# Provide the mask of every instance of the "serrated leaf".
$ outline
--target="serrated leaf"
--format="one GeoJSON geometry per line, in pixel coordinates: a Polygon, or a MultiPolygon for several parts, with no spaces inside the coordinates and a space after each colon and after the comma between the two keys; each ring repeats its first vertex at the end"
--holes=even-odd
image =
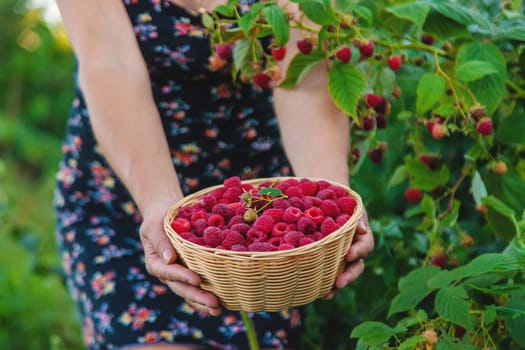
{"type": "Polygon", "coordinates": [[[490,62],[483,61],[473,60],[461,64],[456,67],[456,76],[458,80],[465,82],[471,82],[482,78],[488,75],[498,73],[497,69],[493,67],[490,62]]]}
{"type": "Polygon", "coordinates": [[[521,105],[517,105],[513,111],[511,115],[503,119],[499,124],[496,133],[495,137],[497,141],[506,145],[521,145],[525,144],[525,137],[523,137],[523,132],[525,129],[525,108],[521,105]]]}
{"type": "Polygon", "coordinates": [[[472,330],[472,323],[470,317],[469,310],[468,295],[465,289],[461,287],[448,287],[438,291],[436,295],[435,304],[436,312],[443,318],[448,321],[461,326],[468,330],[472,330]]]}
{"type": "Polygon", "coordinates": [[[245,36],[248,37],[256,19],[256,15],[253,11],[249,11],[242,16],[239,21],[239,26],[242,30],[245,36]]]}
{"type": "Polygon", "coordinates": [[[416,94],[416,109],[419,114],[422,114],[428,111],[445,95],[446,87],[446,83],[444,78],[435,74],[431,73],[425,73],[421,78],[418,84],[416,94]]]}
{"type": "Polygon", "coordinates": [[[395,334],[393,329],[381,322],[369,321],[361,324],[354,328],[350,336],[352,338],[359,338],[366,345],[373,345],[380,344],[386,342],[395,334]]]}
{"type": "Polygon", "coordinates": [[[460,5],[457,3],[441,1],[439,2],[431,2],[431,7],[443,15],[460,23],[466,25],[477,25],[487,30],[491,30],[491,23],[482,16],[481,14],[473,12],[473,10],[460,5]]]}
{"type": "Polygon", "coordinates": [[[225,17],[232,17],[236,14],[235,13],[233,6],[230,6],[225,4],[221,4],[214,8],[214,12],[219,14],[225,17]]]}
{"type": "Polygon", "coordinates": [[[305,1],[300,3],[300,8],[304,13],[308,19],[317,24],[322,25],[328,25],[337,22],[337,18],[331,6],[327,6],[326,4],[315,1],[305,1]]]}
{"type": "Polygon", "coordinates": [[[290,63],[285,76],[284,80],[280,83],[279,87],[284,88],[292,88],[299,84],[315,66],[325,58],[324,52],[315,51],[308,55],[305,55],[301,53],[296,54],[290,63]]]}
{"type": "Polygon", "coordinates": [[[358,69],[353,65],[341,63],[335,63],[329,71],[328,82],[329,93],[337,107],[344,113],[350,116],[357,121],[357,106],[360,99],[366,89],[366,79],[358,69]]]}
{"type": "Polygon", "coordinates": [[[251,47],[253,43],[251,39],[242,39],[237,41],[233,51],[233,55],[234,69],[238,71],[245,65],[248,60],[248,55],[249,57],[251,47]]]}
{"type": "Polygon", "coordinates": [[[399,286],[400,293],[394,297],[390,305],[390,308],[388,312],[388,317],[397,313],[409,310],[416,307],[425,297],[429,295],[432,291],[427,285],[427,281],[431,279],[434,275],[441,270],[435,266],[426,266],[428,267],[419,268],[410,272],[410,273],[400,279],[399,286]]]}
{"type": "Polygon", "coordinates": [[[500,36],[506,39],[521,41],[525,41],[525,25],[520,25],[509,28],[505,28],[505,29],[498,32],[497,36],[500,36]]]}
{"type": "Polygon", "coordinates": [[[413,158],[405,160],[406,169],[411,178],[411,185],[419,188],[425,191],[433,191],[436,187],[445,185],[449,180],[450,176],[450,172],[445,164],[443,164],[439,171],[434,171],[430,169],[422,162],[419,159],[413,158]]]}
{"type": "Polygon", "coordinates": [[[348,7],[345,10],[337,8],[342,11],[349,10],[351,10],[358,17],[363,20],[368,24],[372,24],[373,22],[373,14],[371,10],[367,7],[358,5],[356,4],[350,3],[348,7]]]}
{"type": "Polygon", "coordinates": [[[395,169],[394,173],[390,178],[388,183],[388,187],[392,187],[402,183],[403,182],[408,178],[408,173],[406,167],[407,166],[401,165],[395,169]]]}
{"type": "Polygon", "coordinates": [[[275,196],[279,196],[283,194],[281,190],[277,188],[271,187],[267,187],[269,188],[263,188],[258,191],[258,194],[263,195],[267,195],[277,197],[275,196]]]}
{"type": "Polygon", "coordinates": [[[478,171],[475,171],[472,181],[471,188],[474,200],[477,207],[481,206],[482,200],[482,199],[486,197],[488,194],[486,187],[478,171]]]}
{"type": "Polygon", "coordinates": [[[427,339],[425,336],[421,335],[417,335],[406,339],[399,345],[398,350],[414,350],[418,344],[423,342],[427,339]]]}
{"type": "Polygon", "coordinates": [[[429,3],[423,2],[413,2],[399,5],[391,6],[384,9],[397,17],[408,20],[416,24],[417,27],[421,30],[428,14],[430,7],[429,3]]]}
{"type": "Polygon", "coordinates": [[[279,46],[283,46],[288,42],[290,34],[290,30],[289,25],[288,18],[284,11],[280,6],[275,5],[271,5],[264,8],[263,11],[265,17],[273,32],[279,46]]]}
{"type": "Polygon", "coordinates": [[[519,229],[517,223],[514,210],[513,210],[500,200],[493,196],[487,196],[481,201],[486,204],[488,208],[487,216],[487,220],[490,226],[494,231],[496,233],[500,235],[509,241],[517,235],[519,229]]]}
{"type": "Polygon", "coordinates": [[[457,268],[451,271],[451,276],[454,280],[458,281],[462,279],[468,278],[490,273],[499,273],[517,271],[525,268],[524,262],[516,259],[506,254],[500,253],[485,253],[476,257],[471,261],[465,265],[457,268]]]}
{"type": "Polygon", "coordinates": [[[425,311],[420,309],[421,310],[418,310],[415,316],[416,317],[407,317],[400,320],[396,325],[401,326],[407,328],[417,324],[420,324],[428,320],[428,316],[426,312],[425,311]]]}
{"type": "Polygon", "coordinates": [[[525,316],[523,313],[525,310],[525,292],[522,290],[511,295],[507,303],[507,306],[521,310],[522,314],[516,317],[505,317],[505,325],[508,330],[510,335],[521,347],[525,348],[525,332],[522,331],[525,329],[525,316]]]}

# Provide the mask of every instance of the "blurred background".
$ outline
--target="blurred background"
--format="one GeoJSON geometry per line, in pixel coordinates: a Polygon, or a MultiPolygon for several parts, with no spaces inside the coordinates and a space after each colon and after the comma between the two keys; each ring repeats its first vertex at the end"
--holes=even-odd
{"type": "Polygon", "coordinates": [[[55,243],[52,201],[55,174],[60,155],[60,144],[72,97],[72,77],[73,55],[61,24],[55,1],[0,0],[0,21],[2,28],[0,35],[0,270],[0,349],[18,350],[45,349],[82,349],[79,323],[74,306],[66,290],[55,243]]]}

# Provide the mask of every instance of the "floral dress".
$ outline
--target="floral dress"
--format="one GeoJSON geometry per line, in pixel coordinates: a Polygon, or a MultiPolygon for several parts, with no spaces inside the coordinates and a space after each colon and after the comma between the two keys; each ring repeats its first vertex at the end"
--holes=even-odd
{"type": "MultiPolygon", "coordinates": [[[[69,288],[81,314],[85,344],[88,349],[118,349],[140,344],[170,343],[191,345],[206,349],[248,349],[244,325],[239,313],[225,310],[220,317],[207,316],[191,307],[145,270],[143,250],[139,238],[140,215],[133,200],[100,151],[94,137],[82,92],[77,86],[63,146],[63,158],[59,166],[54,204],[57,215],[57,237],[69,288]]],[[[236,175],[245,178],[291,175],[291,170],[283,150],[273,108],[271,91],[263,91],[246,84],[234,84],[227,68],[214,72],[209,70],[210,43],[199,17],[165,0],[123,0],[150,73],[152,90],[170,148],[173,162],[185,195],[220,182],[227,177],[236,175]]],[[[263,312],[252,314],[262,348],[300,348],[301,312],[297,308],[273,313],[263,312]]]]}

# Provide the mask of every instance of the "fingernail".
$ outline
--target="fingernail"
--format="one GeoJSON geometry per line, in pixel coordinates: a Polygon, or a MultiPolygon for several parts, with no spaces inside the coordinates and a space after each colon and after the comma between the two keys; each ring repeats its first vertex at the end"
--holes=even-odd
{"type": "Polygon", "coordinates": [[[162,254],[163,254],[163,259],[164,257],[165,262],[169,262],[171,258],[172,255],[170,250],[169,249],[165,249],[162,254]]]}

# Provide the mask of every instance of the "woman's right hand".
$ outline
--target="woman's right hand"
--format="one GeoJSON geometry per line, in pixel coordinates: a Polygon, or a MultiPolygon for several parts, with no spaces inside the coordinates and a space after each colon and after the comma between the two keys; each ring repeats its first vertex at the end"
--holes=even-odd
{"type": "Polygon", "coordinates": [[[196,309],[206,312],[213,316],[218,316],[223,311],[216,296],[200,288],[201,278],[195,273],[177,263],[177,255],[166,234],[163,227],[163,223],[164,217],[171,205],[175,203],[174,201],[163,200],[149,206],[143,214],[143,222],[140,229],[140,236],[144,251],[146,269],[152,275],[158,278],[170,288],[175,293],[196,309]]]}

